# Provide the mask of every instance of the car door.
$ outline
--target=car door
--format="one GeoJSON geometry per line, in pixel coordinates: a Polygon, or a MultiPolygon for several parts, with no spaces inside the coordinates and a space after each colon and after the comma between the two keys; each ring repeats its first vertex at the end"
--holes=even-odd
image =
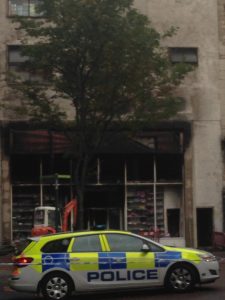
{"type": "Polygon", "coordinates": [[[155,252],[159,252],[164,251],[164,249],[155,245],[154,250],[150,243],[140,237],[135,236],[127,234],[109,233],[105,235],[105,242],[109,250],[107,258],[108,258],[108,267],[110,271],[113,275],[109,275],[108,278],[109,280],[111,276],[111,283],[112,287],[147,286],[153,286],[162,284],[162,280],[161,271],[156,267],[155,260],[155,252]]]}
{"type": "Polygon", "coordinates": [[[70,271],[74,281],[76,290],[79,291],[97,290],[109,288],[108,287],[107,281],[101,280],[101,266],[105,264],[103,257],[106,249],[101,235],[97,234],[92,234],[88,235],[83,235],[74,237],[69,250],[70,254],[70,271]]]}

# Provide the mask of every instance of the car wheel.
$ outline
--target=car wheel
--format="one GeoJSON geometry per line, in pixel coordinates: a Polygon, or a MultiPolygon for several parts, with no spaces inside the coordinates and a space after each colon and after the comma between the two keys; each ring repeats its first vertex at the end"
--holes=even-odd
{"type": "Polygon", "coordinates": [[[41,290],[43,295],[45,299],[50,300],[63,300],[67,298],[71,295],[72,289],[72,283],[70,278],[65,274],[59,272],[55,272],[55,273],[48,274],[44,279],[41,286],[41,290]]]}
{"type": "Polygon", "coordinates": [[[184,292],[189,291],[193,289],[196,282],[196,278],[194,269],[191,266],[183,264],[178,264],[180,265],[175,265],[174,267],[170,268],[166,276],[165,285],[167,288],[173,291],[180,292],[184,292]]]}

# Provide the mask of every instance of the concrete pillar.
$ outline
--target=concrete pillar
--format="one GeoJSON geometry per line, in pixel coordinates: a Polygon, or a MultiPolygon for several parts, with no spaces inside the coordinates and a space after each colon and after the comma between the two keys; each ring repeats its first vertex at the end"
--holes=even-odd
{"type": "MultiPolygon", "coordinates": [[[[3,233],[2,229],[3,223],[3,217],[2,200],[2,172],[0,171],[0,246],[3,242],[3,233]]],[[[0,169],[1,171],[2,169],[2,150],[3,152],[2,147],[2,128],[0,128],[0,169]]]]}
{"type": "Polygon", "coordinates": [[[194,247],[195,245],[194,230],[194,214],[193,193],[193,155],[192,144],[190,143],[186,149],[184,156],[184,209],[184,217],[185,223],[184,221],[186,246],[190,247],[194,247]]]}
{"type": "Polygon", "coordinates": [[[1,194],[2,206],[1,204],[2,212],[2,241],[5,243],[10,243],[12,238],[12,234],[11,230],[12,226],[11,201],[11,195],[10,174],[9,157],[4,151],[5,147],[4,146],[4,142],[3,133],[2,135],[2,142],[1,149],[2,153],[1,166],[1,184],[2,182],[1,189],[1,194]]]}

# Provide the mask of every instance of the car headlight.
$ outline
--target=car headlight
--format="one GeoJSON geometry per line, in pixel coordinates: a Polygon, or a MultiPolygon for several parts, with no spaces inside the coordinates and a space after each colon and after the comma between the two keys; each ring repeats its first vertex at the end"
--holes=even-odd
{"type": "Polygon", "coordinates": [[[213,255],[209,253],[205,253],[207,254],[198,254],[198,255],[203,261],[208,262],[217,261],[216,257],[213,255]]]}

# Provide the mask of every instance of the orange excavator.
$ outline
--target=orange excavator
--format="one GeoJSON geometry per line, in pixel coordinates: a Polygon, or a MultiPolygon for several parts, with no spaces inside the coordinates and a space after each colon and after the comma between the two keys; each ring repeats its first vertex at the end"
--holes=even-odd
{"type": "Polygon", "coordinates": [[[76,199],[72,199],[71,201],[67,203],[63,209],[62,214],[59,215],[61,216],[57,216],[57,212],[56,207],[48,206],[40,206],[35,208],[34,213],[34,226],[32,229],[31,235],[34,236],[46,235],[47,234],[55,233],[58,231],[56,227],[59,227],[59,230],[63,232],[69,231],[73,231],[76,227],[77,219],[77,201],[76,199]],[[59,219],[60,226],[56,226],[56,220],[59,219]]]}

